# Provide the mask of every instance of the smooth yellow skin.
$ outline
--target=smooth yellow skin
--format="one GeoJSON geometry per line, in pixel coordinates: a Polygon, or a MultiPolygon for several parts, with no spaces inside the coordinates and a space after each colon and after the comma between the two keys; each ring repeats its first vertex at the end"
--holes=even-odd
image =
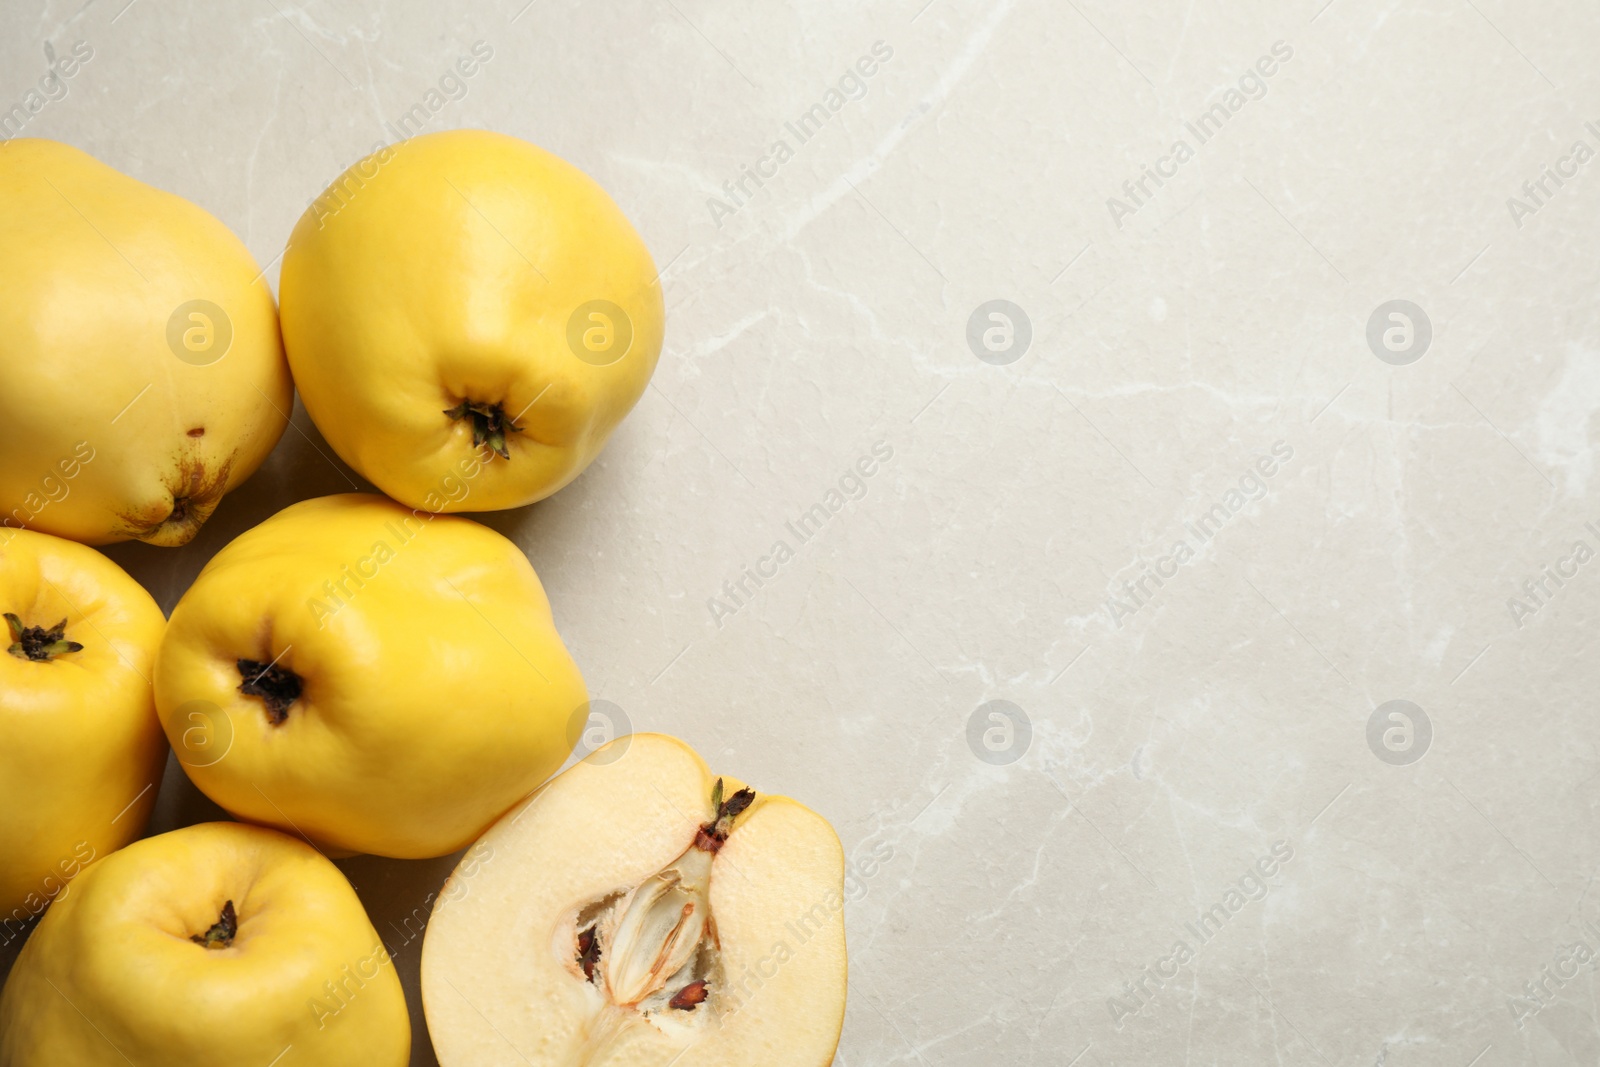
{"type": "Polygon", "coordinates": [[[380,150],[354,166],[313,203],[294,229],[283,262],[280,290],[285,343],[302,400],[319,429],[341,457],[391,497],[411,506],[446,511],[486,511],[521,506],[544,498],[573,480],[598,454],[611,432],[642,394],[656,365],[663,339],[664,307],[656,269],[642,239],[598,184],[564,160],[516,138],[482,131],[460,130],[423,135],[380,150]],[[445,490],[463,461],[488,455],[487,446],[474,447],[470,422],[445,415],[464,400],[501,407],[522,429],[506,438],[510,459],[494,458],[458,500],[445,490]],[[569,343],[569,322],[584,304],[603,299],[622,309],[633,334],[626,353],[607,365],[606,321],[578,317],[601,332],[587,333],[591,361],[579,358],[569,343]]]}
{"type": "Polygon", "coordinates": [[[36,532],[0,529],[0,612],[18,615],[24,626],[49,628],[66,618],[66,638],[85,647],[43,662],[8,653],[10,630],[0,623],[0,906],[0,921],[25,922],[68,893],[68,884],[90,861],[117,850],[142,833],[157,794],[167,749],[154,708],[149,678],[166,620],[157,604],[136,581],[98,552],[82,545],[36,532]]]}
{"type": "Polygon", "coordinates": [[[404,1067],[409,1059],[411,1025],[396,972],[356,894],[337,867],[306,844],[270,830],[228,823],[195,825],[141,841],[88,867],[65,898],[52,907],[21,953],[0,998],[0,1067],[245,1067],[404,1067]],[[230,947],[204,947],[190,940],[218,922],[224,903],[232,900],[237,914],[237,932],[230,947]]]}
{"type": "Polygon", "coordinates": [[[247,249],[221,222],[193,203],[143,184],[62,143],[17,138],[0,145],[0,397],[0,521],[97,545],[135,539],[173,547],[190,541],[225,493],[243,482],[269,454],[286,426],[293,391],[271,295],[247,249]],[[169,321],[189,300],[210,300],[231,323],[231,341],[222,355],[220,322],[178,314],[176,334],[189,362],[169,347],[169,321]]]}
{"type": "Polygon", "coordinates": [[[197,787],[234,816],[300,834],[335,849],[404,858],[434,857],[462,848],[560,766],[576,738],[568,723],[587,714],[584,684],[555,627],[546,595],[526,556],[504,536],[467,519],[416,512],[377,496],[350,494],[299,502],[239,537],[210,561],[174,610],[156,662],[157,709],[178,757],[197,787]],[[263,697],[241,693],[240,658],[277,666],[300,677],[303,689],[282,723],[273,722],[263,697]]]}

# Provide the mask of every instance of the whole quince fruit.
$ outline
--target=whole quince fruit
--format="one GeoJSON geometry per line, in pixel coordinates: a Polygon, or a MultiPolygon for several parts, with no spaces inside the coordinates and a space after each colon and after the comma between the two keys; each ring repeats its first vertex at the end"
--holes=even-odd
{"type": "Polygon", "coordinates": [[[139,182],[62,143],[15,138],[0,148],[0,411],[0,521],[97,545],[133,539],[173,547],[190,541],[226,493],[244,481],[269,455],[286,425],[293,392],[271,295],[247,249],[221,222],[193,203],[139,182]]]}
{"type": "Polygon", "coordinates": [[[155,711],[149,677],[166,620],[157,604],[135,580],[94,549],[40,532],[0,530],[0,739],[0,922],[18,923],[34,917],[67,892],[68,885],[86,864],[127,844],[142,833],[159,788],[167,747],[155,711]]]}
{"type": "Polygon", "coordinates": [[[662,345],[665,313],[656,269],[642,240],[615,203],[592,179],[561,159],[519,139],[485,131],[461,130],[423,135],[380,150],[353,166],[312,204],[292,232],[282,267],[281,304],[285,344],[302,399],[315,424],[343,459],[396,501],[432,511],[497,510],[542,500],[571,481],[590,463],[648,384],[662,345]],[[450,490],[461,470],[483,464],[459,496],[450,490]]]}
{"type": "Polygon", "coordinates": [[[350,884],[332,863],[302,842],[263,828],[216,822],[192,826],[138,842],[87,867],[68,896],[52,907],[21,953],[0,997],[0,1067],[214,1067],[225,1064],[282,1067],[403,1067],[409,1061],[410,1025],[401,986],[390,959],[350,884]]]}
{"type": "Polygon", "coordinates": [[[211,560],[175,608],[158,654],[154,679],[158,712],[177,756],[198,788],[236,817],[298,833],[333,849],[404,858],[434,857],[462,848],[560,766],[577,738],[571,722],[588,716],[584,684],[556,629],[544,590],[526,556],[504,536],[467,519],[416,512],[374,495],[349,494],[299,502],[237,538],[211,560]]]}
{"type": "Polygon", "coordinates": [[[565,1067],[576,1064],[675,1064],[679,1067],[827,1067],[834,1059],[846,1004],[845,861],[838,837],[826,820],[794,800],[761,793],[710,772],[695,751],[673,737],[643,733],[619,738],[591,754],[499,821],[464,858],[435,904],[422,948],[422,993],[432,1041],[443,1067],[565,1067]]]}

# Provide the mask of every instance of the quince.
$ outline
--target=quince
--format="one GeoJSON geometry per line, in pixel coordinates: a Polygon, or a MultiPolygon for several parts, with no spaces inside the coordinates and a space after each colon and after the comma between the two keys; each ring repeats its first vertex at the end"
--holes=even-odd
{"type": "Polygon", "coordinates": [[[271,293],[248,250],[224,224],[193,203],[130,178],[70,146],[46,140],[16,139],[0,145],[0,408],[0,521],[97,545],[134,539],[165,547],[188,544],[221,501],[265,460],[286,428],[293,392],[271,293]]]}
{"type": "Polygon", "coordinates": [[[288,355],[305,409],[337,453],[381,490],[402,503],[435,511],[482,511],[518,507],[544,498],[579,476],[646,388],[663,344],[664,307],[656,269],[641,238],[611,198],[578,168],[520,139],[474,129],[422,135],[378,151],[355,165],[314,201],[294,229],[284,257],[281,284],[282,325],[288,355]],[[464,464],[485,466],[460,497],[446,491],[464,464]]]}

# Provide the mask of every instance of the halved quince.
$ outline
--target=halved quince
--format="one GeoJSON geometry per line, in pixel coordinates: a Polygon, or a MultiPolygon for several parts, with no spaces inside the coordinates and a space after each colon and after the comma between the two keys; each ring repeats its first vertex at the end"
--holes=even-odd
{"type": "Polygon", "coordinates": [[[790,798],[757,793],[730,778],[714,776],[691,748],[670,736],[643,734],[619,738],[568,770],[490,829],[440,894],[425,939],[422,963],[423,999],[434,1047],[443,1067],[601,1067],[709,1067],[824,1067],[832,1061],[843,1021],[847,973],[843,913],[844,856],[837,837],[826,820],[790,798]]]}

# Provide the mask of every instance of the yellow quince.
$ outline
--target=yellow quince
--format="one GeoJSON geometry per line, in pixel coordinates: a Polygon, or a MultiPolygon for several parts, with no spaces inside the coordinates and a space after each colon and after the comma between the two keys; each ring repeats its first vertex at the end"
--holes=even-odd
{"type": "Polygon", "coordinates": [[[48,913],[23,949],[0,997],[0,1067],[214,1067],[221,1064],[284,1067],[402,1067],[409,1062],[410,1023],[396,971],[352,887],[330,861],[297,839],[258,827],[212,822],[142,840],[91,865],[48,913]]]}
{"type": "Polygon", "coordinates": [[[99,545],[134,539],[174,547],[190,541],[226,493],[248,478],[271,452],[286,425],[293,393],[271,294],[249,252],[225,225],[195,204],[127,177],[70,146],[46,140],[16,139],[0,145],[0,408],[0,522],[99,545]]]}
{"type": "Polygon", "coordinates": [[[94,549],[40,532],[0,529],[0,739],[0,920],[10,929],[42,912],[88,863],[121,847],[142,833],[158,791],[167,748],[154,708],[150,677],[166,619],[157,604],[135,580],[94,549]]]}
{"type": "Polygon", "coordinates": [[[334,849],[405,858],[435,857],[463,847],[561,765],[588,716],[584,684],[557,631],[545,593],[527,557],[506,537],[467,519],[412,511],[379,496],[350,494],[299,502],[237,538],[210,561],[175,608],[158,654],[154,679],[158,712],[178,758],[198,788],[237,817],[302,835],[334,849]]]}
{"type": "Polygon", "coordinates": [[[656,268],[640,237],[611,198],[579,169],[520,139],[485,131],[461,130],[424,135],[381,149],[353,166],[313,203],[293,230],[282,267],[281,306],[285,344],[303,402],[319,429],[341,457],[393,499],[432,511],[497,510],[525,505],[550,495],[582,473],[647,386],[663,344],[664,308],[656,268]]]}

